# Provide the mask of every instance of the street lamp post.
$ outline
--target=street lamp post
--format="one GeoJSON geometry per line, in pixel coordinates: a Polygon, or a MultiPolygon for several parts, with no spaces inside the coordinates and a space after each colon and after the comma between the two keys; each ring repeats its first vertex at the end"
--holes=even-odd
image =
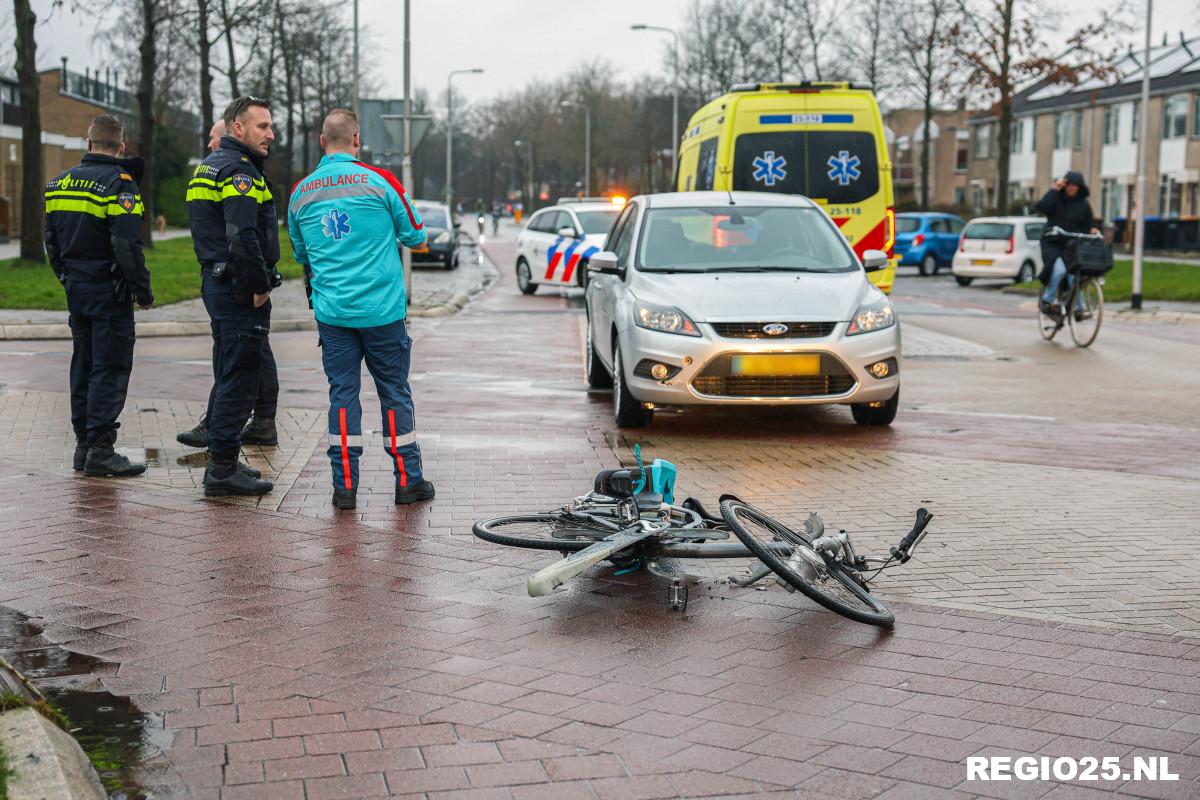
{"type": "Polygon", "coordinates": [[[453,110],[452,80],[455,75],[462,74],[482,74],[484,70],[479,68],[453,70],[449,73],[447,79],[447,121],[446,144],[446,178],[445,195],[448,212],[453,220],[453,193],[452,182],[453,178],[452,163],[453,110]]]}
{"type": "Polygon", "coordinates": [[[1137,179],[1137,214],[1135,225],[1132,279],[1131,308],[1135,310],[1141,310],[1143,302],[1142,288],[1145,229],[1146,176],[1147,166],[1149,105],[1152,0],[1147,0],[1145,52],[1142,68],[1143,72],[1139,123],[1137,179]]]}
{"type": "Polygon", "coordinates": [[[590,183],[591,173],[590,167],[591,153],[591,134],[590,109],[586,104],[578,102],[563,100],[560,105],[565,108],[571,107],[583,109],[585,116],[585,158],[584,197],[591,197],[590,183]]]}
{"type": "Polygon", "coordinates": [[[531,214],[533,210],[533,197],[534,187],[533,164],[533,143],[520,140],[516,140],[513,144],[516,149],[526,145],[528,146],[527,160],[528,166],[527,172],[528,190],[525,200],[528,207],[524,209],[526,214],[531,214]]]}
{"type": "Polygon", "coordinates": [[[679,34],[675,29],[667,27],[642,24],[633,24],[630,28],[635,31],[648,31],[668,33],[673,37],[673,58],[672,119],[672,159],[673,173],[678,170],[678,157],[679,135],[678,127],[679,109],[679,97],[678,93],[679,79],[679,34]]]}

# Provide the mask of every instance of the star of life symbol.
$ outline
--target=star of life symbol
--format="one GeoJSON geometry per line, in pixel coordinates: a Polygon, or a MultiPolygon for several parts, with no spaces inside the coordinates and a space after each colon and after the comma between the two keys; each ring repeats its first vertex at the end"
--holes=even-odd
{"type": "Polygon", "coordinates": [[[842,186],[846,186],[861,177],[859,166],[861,162],[858,156],[851,156],[847,150],[840,150],[836,156],[830,156],[826,164],[831,168],[827,174],[830,180],[838,182],[842,186]]]}
{"type": "Polygon", "coordinates": [[[765,151],[762,156],[756,157],[752,163],[754,170],[752,176],[755,181],[764,183],[768,187],[773,187],[777,181],[783,181],[787,174],[786,169],[787,161],[785,157],[776,155],[774,151],[765,151]]]}
{"type": "Polygon", "coordinates": [[[322,216],[323,234],[328,237],[332,237],[335,241],[339,241],[351,233],[351,227],[349,223],[349,215],[335,208],[330,210],[327,214],[322,216]]]}

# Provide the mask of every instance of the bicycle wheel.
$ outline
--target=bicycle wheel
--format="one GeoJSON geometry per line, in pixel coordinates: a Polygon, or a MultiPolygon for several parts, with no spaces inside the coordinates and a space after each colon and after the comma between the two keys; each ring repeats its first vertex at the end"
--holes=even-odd
{"type": "Polygon", "coordinates": [[[1085,348],[1094,342],[1102,323],[1103,311],[1103,293],[1099,281],[1089,278],[1081,281],[1078,288],[1075,307],[1068,316],[1068,322],[1073,340],[1078,347],[1085,348]]]}
{"type": "Polygon", "coordinates": [[[490,542],[513,547],[554,551],[568,553],[578,551],[619,530],[619,526],[583,515],[556,513],[503,516],[473,524],[472,530],[475,536],[490,542]]]}
{"type": "Polygon", "coordinates": [[[750,505],[738,500],[726,500],[721,503],[722,516],[740,540],[781,578],[815,602],[830,610],[859,622],[885,627],[893,626],[895,616],[868,591],[866,587],[842,565],[828,562],[812,548],[808,537],[750,505]],[[778,550],[781,543],[791,547],[782,553],[778,550]]]}
{"type": "Polygon", "coordinates": [[[1040,335],[1046,340],[1049,341],[1053,339],[1062,326],[1062,321],[1046,313],[1043,309],[1042,303],[1039,297],[1037,317],[1040,335]]]}

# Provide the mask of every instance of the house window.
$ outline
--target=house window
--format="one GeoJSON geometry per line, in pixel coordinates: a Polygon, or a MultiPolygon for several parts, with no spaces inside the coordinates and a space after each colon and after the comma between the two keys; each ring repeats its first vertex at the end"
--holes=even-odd
{"type": "Polygon", "coordinates": [[[974,152],[974,157],[980,159],[989,158],[991,149],[991,140],[992,126],[988,124],[976,126],[976,134],[974,152]]]}
{"type": "Polygon", "coordinates": [[[957,206],[962,206],[965,201],[965,188],[960,186],[954,188],[954,204],[957,206]]]}
{"type": "Polygon", "coordinates": [[[1118,185],[1114,178],[1104,178],[1101,182],[1101,217],[1106,220],[1111,220],[1123,215],[1122,203],[1123,195],[1122,187],[1118,185]]]}
{"type": "Polygon", "coordinates": [[[1011,152],[1016,155],[1022,151],[1024,124],[1024,120],[1015,120],[1012,128],[1011,145],[1011,152]]]}
{"type": "Polygon", "coordinates": [[[1073,137],[1073,149],[1080,149],[1082,146],[1083,122],[1083,110],[1078,110],[1073,113],[1072,129],[1073,137]]]}
{"type": "Polygon", "coordinates": [[[1132,119],[1131,132],[1131,142],[1136,143],[1138,140],[1139,125],[1140,103],[1135,101],[1132,105],[1132,111],[1131,115],[1132,119]]]}
{"type": "Polygon", "coordinates": [[[1177,94],[1166,98],[1163,108],[1163,139],[1172,139],[1186,136],[1187,120],[1187,96],[1183,94],[1177,94]]]}
{"type": "Polygon", "coordinates": [[[1165,217],[1178,217],[1181,212],[1181,198],[1182,187],[1180,183],[1167,175],[1163,175],[1160,182],[1159,215],[1165,217]]]}
{"type": "MultiPolygon", "coordinates": [[[[1196,138],[1200,137],[1200,94],[1197,94],[1193,102],[1192,127],[1192,137],[1196,138]]],[[[1193,214],[1195,210],[1193,206],[1193,214]]]]}
{"type": "Polygon", "coordinates": [[[1103,142],[1106,146],[1118,143],[1120,118],[1120,106],[1115,105],[1105,106],[1104,115],[1104,138],[1103,142]]]}
{"type": "Polygon", "coordinates": [[[965,140],[957,140],[955,168],[955,172],[966,172],[969,164],[969,155],[968,142],[965,140]]]}
{"type": "Polygon", "coordinates": [[[1055,149],[1070,149],[1072,136],[1071,131],[1073,114],[1067,112],[1055,113],[1055,140],[1054,145],[1055,149]]]}

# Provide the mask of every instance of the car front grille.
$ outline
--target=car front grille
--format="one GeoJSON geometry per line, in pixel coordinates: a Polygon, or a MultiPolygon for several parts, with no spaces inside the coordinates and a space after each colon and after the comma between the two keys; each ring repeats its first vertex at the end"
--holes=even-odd
{"type": "Polygon", "coordinates": [[[820,338],[829,336],[836,326],[837,322],[719,322],[711,324],[718,336],[725,338],[752,339],[775,339],[820,338]],[[783,324],[789,329],[784,333],[772,335],[765,332],[763,327],[772,324],[783,324]]]}
{"type": "Polygon", "coordinates": [[[733,354],[727,354],[712,360],[692,381],[693,388],[700,394],[712,397],[766,397],[771,398],[836,396],[848,393],[857,385],[853,375],[838,359],[828,354],[821,354],[819,375],[735,375],[731,373],[733,354]]]}

